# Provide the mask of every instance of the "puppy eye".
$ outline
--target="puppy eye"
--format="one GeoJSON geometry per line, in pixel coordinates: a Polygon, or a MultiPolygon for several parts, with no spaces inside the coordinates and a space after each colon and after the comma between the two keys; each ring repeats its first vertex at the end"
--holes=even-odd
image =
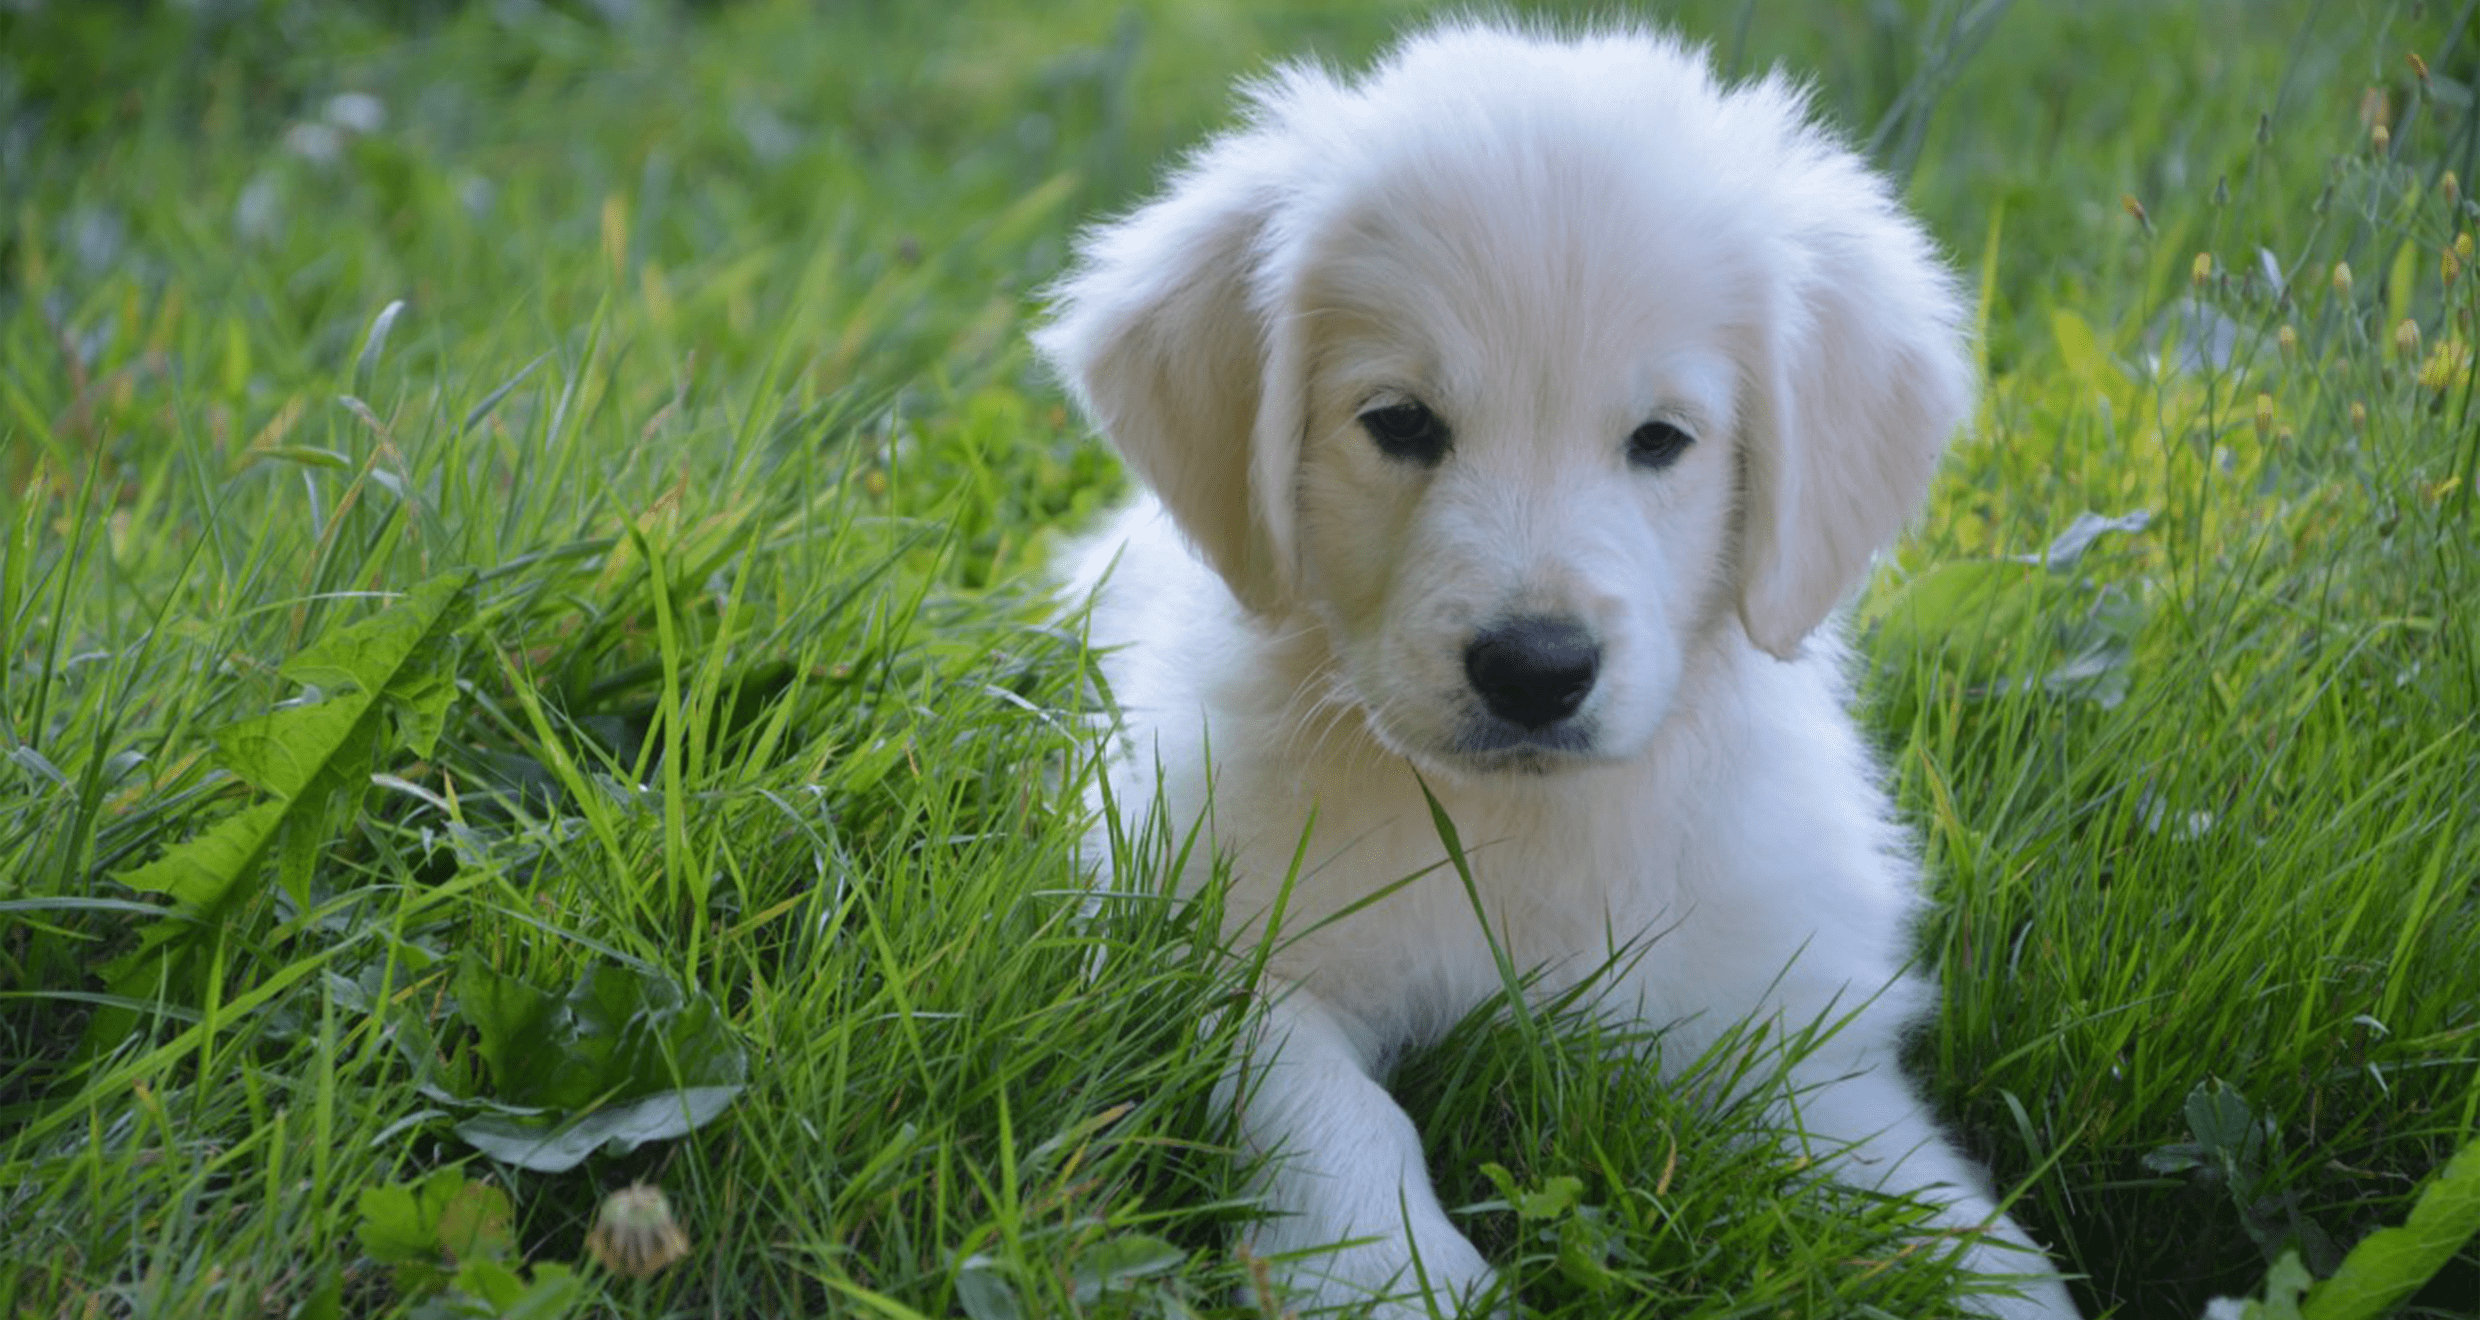
{"type": "Polygon", "coordinates": [[[1433,467],[1442,460],[1452,440],[1447,424],[1419,402],[1408,401],[1364,411],[1356,419],[1382,453],[1390,458],[1433,467]]]}
{"type": "Polygon", "coordinates": [[[1693,443],[1693,437],[1678,427],[1667,422],[1653,421],[1640,426],[1628,438],[1626,449],[1627,459],[1631,466],[1648,471],[1658,471],[1670,465],[1693,443]]]}

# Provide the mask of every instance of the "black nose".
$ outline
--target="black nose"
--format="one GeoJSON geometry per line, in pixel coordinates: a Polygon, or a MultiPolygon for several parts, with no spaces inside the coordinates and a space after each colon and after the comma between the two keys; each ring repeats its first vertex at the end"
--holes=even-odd
{"type": "Polygon", "coordinates": [[[1482,632],[1465,649],[1465,666],[1469,681],[1493,715],[1525,728],[1536,729],[1555,724],[1574,714],[1592,688],[1598,667],[1599,647],[1590,632],[1573,621],[1545,616],[1513,619],[1482,632]]]}

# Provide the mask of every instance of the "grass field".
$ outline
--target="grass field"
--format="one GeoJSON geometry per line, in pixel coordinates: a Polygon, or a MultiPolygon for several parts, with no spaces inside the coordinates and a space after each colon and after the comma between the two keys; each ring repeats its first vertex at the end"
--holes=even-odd
{"type": "MultiPolygon", "coordinates": [[[[1226,108],[1229,81],[1283,54],[1366,57],[1413,7],[1068,1],[1057,5],[209,0],[157,7],[16,0],[0,21],[0,1316],[1201,1316],[1266,1308],[1227,1240],[1248,1211],[1204,1096],[1229,1055],[1237,977],[1204,957],[1212,913],[1151,902],[1082,921],[1075,861],[1094,702],[1077,641],[1043,599],[1044,555],[1123,488],[1022,342],[1075,223],[1125,203],[1226,108]],[[672,1242],[642,1206],[635,1236],[588,1233],[606,1192],[660,1186],[691,1249],[644,1278],[672,1242]]],[[[2480,428],[2474,425],[2473,3],[1846,4],[1692,0],[1664,11],[1740,70],[1785,62],[1891,171],[1981,293],[1987,400],[1924,521],[1858,607],[1869,719],[1938,879],[1924,946],[1946,989],[1914,1062],[2099,1313],[2189,1318],[2214,1294],[2294,1293],[2376,1230],[2423,1218],[2356,1257],[2309,1315],[2479,1314],[2480,1155],[2439,1172],[2480,1133],[2480,428]]],[[[1815,1194],[1748,1113],[1703,1110],[1577,1024],[1541,1040],[1482,1019],[1401,1076],[1446,1196],[1540,1314],[1939,1314],[1945,1269],[1896,1205],[1815,1194]]]]}

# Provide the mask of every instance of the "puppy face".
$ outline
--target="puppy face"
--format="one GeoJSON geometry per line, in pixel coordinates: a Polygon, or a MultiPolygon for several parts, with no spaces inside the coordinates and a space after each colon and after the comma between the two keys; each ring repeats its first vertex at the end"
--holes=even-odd
{"type": "Polygon", "coordinates": [[[1244,606],[1286,632],[1314,624],[1332,645],[1325,697],[1359,710],[1379,743],[1438,771],[1544,770],[1636,755],[1654,734],[1699,648],[1742,645],[1789,658],[1917,506],[1943,443],[1972,399],[1961,302],[1925,239],[1861,162],[1807,122],[1798,93],[1777,80],[1728,88],[1690,51],[1655,33],[1624,31],[1568,40],[1451,23],[1413,38],[1355,83],[1296,67],[1255,88],[1249,125],[1203,148],[1153,203],[1088,234],[1037,343],[1244,606]]]}
{"type": "Polygon", "coordinates": [[[1703,211],[1642,196],[1604,161],[1557,141],[1535,144],[1527,194],[1476,210],[1460,202],[1466,180],[1408,171],[1365,181],[1365,192],[1313,240],[1295,302],[1306,343],[1303,440],[1298,466],[1298,593],[1334,641],[1337,681],[1382,743],[1435,771],[1538,770],[1635,754],[1660,722],[1689,651],[1731,619],[1729,556],[1747,328],[1732,313],[1748,305],[1751,259],[1687,237],[1703,211]]]}

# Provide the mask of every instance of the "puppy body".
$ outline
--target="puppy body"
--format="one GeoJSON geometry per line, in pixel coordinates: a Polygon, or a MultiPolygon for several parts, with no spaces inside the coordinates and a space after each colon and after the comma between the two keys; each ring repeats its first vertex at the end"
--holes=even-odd
{"type": "MultiPolygon", "coordinates": [[[[1972,397],[1960,302],[1925,240],[1857,161],[1807,124],[1797,95],[1778,81],[1727,89],[1669,39],[1632,30],[1566,40],[1453,24],[1412,40],[1357,85],[1298,68],[1255,90],[1251,124],[1204,149],[1158,200],[1090,236],[1038,343],[1154,492],[1093,539],[1072,570],[1128,733],[1111,785],[1122,808],[1160,810],[1175,831],[1202,819],[1232,869],[1225,905],[1243,948],[1281,916],[1258,1043],[1231,1091],[1245,1139],[1269,1154],[1260,1254],[1303,1252],[1290,1277],[1321,1300],[1479,1294],[1492,1275],[1438,1206],[1411,1123],[1377,1081],[1387,1063],[1504,989],[1491,941],[1547,995],[1618,961],[1599,991],[1605,1010],[1665,1028],[1665,1056],[1689,1059],[1734,1023],[1848,1021],[1796,1069],[1783,1109],[1848,1182],[1927,1194],[1948,1224],[1992,1227],[1975,1265],[2005,1275],[2045,1268],[1994,1206],[1896,1071],[1898,1037],[1929,1000],[1904,969],[1918,876],[1849,719],[1828,612],[1918,504],[1937,453],[1972,397]],[[1456,824],[1480,903],[1449,864],[1422,785],[1456,824]]],[[[2000,1315],[2072,1316],[2063,1288],[2048,1282],[1985,1303],[2000,1315]]]]}

